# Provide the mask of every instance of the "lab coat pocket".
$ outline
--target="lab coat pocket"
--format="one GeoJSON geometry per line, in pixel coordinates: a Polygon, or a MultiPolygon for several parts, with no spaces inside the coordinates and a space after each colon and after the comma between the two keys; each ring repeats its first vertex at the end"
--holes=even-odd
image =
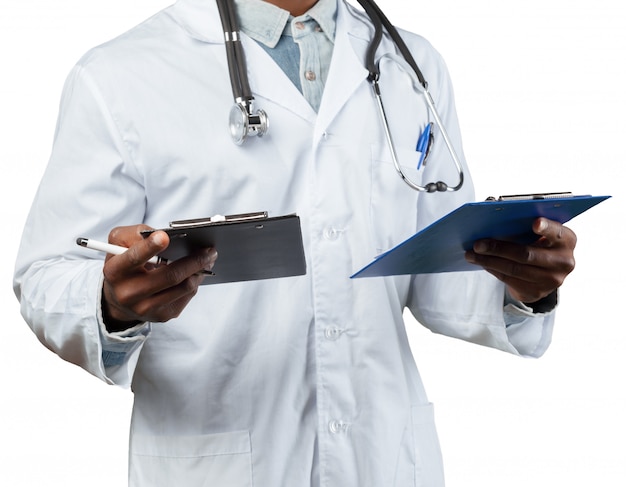
{"type": "MultiPolygon", "coordinates": [[[[417,216],[417,204],[418,192],[409,187],[402,179],[395,167],[388,145],[375,146],[371,145],[371,173],[370,214],[373,237],[377,253],[385,251],[398,244],[415,233],[417,216]]],[[[421,184],[422,172],[417,170],[420,153],[413,150],[395,148],[403,173],[416,184],[421,184]]]]}
{"type": "Polygon", "coordinates": [[[251,441],[248,430],[234,432],[197,436],[155,436],[133,435],[131,439],[129,482],[130,487],[170,487],[174,486],[197,487],[221,486],[238,487],[252,487],[251,441]]]}
{"type": "Polygon", "coordinates": [[[443,464],[440,446],[434,422],[434,408],[432,404],[412,406],[412,420],[414,437],[415,455],[415,483],[416,487],[444,487],[444,481],[443,464]]]}

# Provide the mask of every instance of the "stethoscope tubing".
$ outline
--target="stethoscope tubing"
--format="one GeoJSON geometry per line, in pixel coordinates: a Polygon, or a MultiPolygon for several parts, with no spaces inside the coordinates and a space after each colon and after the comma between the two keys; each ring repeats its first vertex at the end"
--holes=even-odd
{"type": "MultiPolygon", "coordinates": [[[[369,73],[368,79],[372,85],[381,120],[395,169],[403,181],[413,189],[422,192],[451,192],[460,189],[464,181],[463,168],[435,106],[426,81],[410,51],[397,30],[390,22],[373,0],[357,0],[371,20],[374,26],[374,35],[367,50],[365,63],[369,73]],[[453,187],[441,181],[428,183],[423,186],[416,183],[406,176],[398,160],[378,83],[380,76],[380,59],[376,62],[376,52],[382,40],[384,27],[395,44],[403,59],[396,62],[408,64],[407,72],[411,78],[416,90],[424,96],[429,110],[439,129],[459,175],[459,183],[453,187]]],[[[254,99],[250,88],[243,48],[239,32],[239,28],[233,0],[216,0],[223,28],[229,72],[235,105],[231,111],[230,129],[233,140],[237,145],[241,145],[249,135],[264,136],[269,126],[269,121],[265,112],[261,110],[253,113],[252,106],[254,99]]],[[[386,54],[382,57],[398,57],[392,54],[386,54]]]]}
{"type": "Polygon", "coordinates": [[[404,182],[413,189],[420,192],[449,192],[458,191],[462,186],[464,182],[464,174],[462,166],[445,128],[443,124],[429,92],[425,89],[422,93],[426,100],[430,112],[439,128],[445,144],[456,167],[459,177],[459,181],[457,185],[452,187],[440,181],[428,183],[423,186],[416,183],[405,174],[398,160],[396,151],[382,99],[378,80],[373,80],[372,85],[387,144],[391,155],[395,170],[404,182]]]}
{"type": "Polygon", "coordinates": [[[229,73],[234,99],[238,102],[247,102],[253,98],[246,71],[245,55],[243,49],[239,32],[240,31],[232,0],[217,0],[220,15],[224,31],[226,51],[228,60],[229,73]]]}
{"type": "Polygon", "coordinates": [[[456,186],[452,187],[447,186],[446,191],[451,192],[459,190],[462,186],[464,182],[464,174],[462,165],[449,136],[436,108],[432,97],[427,87],[425,88],[422,94],[424,96],[430,112],[435,120],[435,122],[438,127],[450,155],[457,170],[459,178],[459,182],[456,186]]]}
{"type": "MultiPolygon", "coordinates": [[[[459,190],[463,186],[464,178],[462,166],[436,108],[428,87],[426,80],[407,46],[396,29],[373,0],[357,0],[370,18],[374,26],[375,31],[366,54],[366,66],[369,72],[368,79],[372,85],[386,139],[395,168],[403,181],[413,189],[422,192],[451,192],[459,190]],[[404,173],[398,160],[383,103],[379,84],[380,74],[380,59],[376,63],[375,58],[377,49],[382,39],[382,33],[383,25],[400,52],[404,61],[410,67],[406,70],[410,77],[414,73],[417,79],[418,83],[413,80],[416,90],[422,93],[426,100],[427,105],[439,129],[459,175],[458,185],[450,186],[441,181],[428,183],[423,186],[414,182],[404,173]]],[[[395,55],[386,54],[382,57],[396,58],[395,55]]]]}

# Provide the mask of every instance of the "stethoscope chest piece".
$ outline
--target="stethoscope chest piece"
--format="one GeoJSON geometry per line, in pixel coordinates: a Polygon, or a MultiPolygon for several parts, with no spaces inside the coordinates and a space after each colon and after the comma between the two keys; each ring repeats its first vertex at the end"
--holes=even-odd
{"type": "Polygon", "coordinates": [[[247,103],[242,102],[235,103],[232,107],[229,116],[229,129],[234,142],[238,145],[242,145],[249,136],[255,136],[262,137],[267,131],[269,127],[269,120],[265,111],[260,109],[253,113],[253,109],[251,101],[247,103]]]}

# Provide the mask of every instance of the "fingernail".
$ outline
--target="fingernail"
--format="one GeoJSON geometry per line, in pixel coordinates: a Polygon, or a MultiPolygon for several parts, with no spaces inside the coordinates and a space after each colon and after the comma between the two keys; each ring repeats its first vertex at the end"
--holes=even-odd
{"type": "Polygon", "coordinates": [[[217,258],[217,252],[212,248],[206,248],[208,249],[203,249],[202,256],[202,260],[205,266],[206,271],[207,270],[211,270],[217,258]]]}
{"type": "Polygon", "coordinates": [[[474,251],[478,253],[485,253],[488,249],[489,248],[488,244],[484,241],[477,241],[474,245],[474,251]]]}
{"type": "Polygon", "coordinates": [[[465,254],[465,258],[467,262],[471,263],[475,263],[476,261],[475,254],[472,252],[466,252],[465,254]]]}
{"type": "Polygon", "coordinates": [[[548,226],[548,223],[544,220],[543,219],[539,221],[538,229],[537,230],[538,232],[542,232],[546,230],[548,226]]]}
{"type": "Polygon", "coordinates": [[[162,246],[165,242],[164,232],[157,232],[159,231],[152,233],[152,242],[158,246],[162,246]]]}

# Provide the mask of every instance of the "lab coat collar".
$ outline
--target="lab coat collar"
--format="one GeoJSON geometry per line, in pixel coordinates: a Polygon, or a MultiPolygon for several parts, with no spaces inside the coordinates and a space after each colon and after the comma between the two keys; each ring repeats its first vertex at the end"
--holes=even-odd
{"type": "MultiPolygon", "coordinates": [[[[368,42],[372,34],[371,24],[366,20],[366,15],[341,0],[338,5],[335,45],[329,74],[318,115],[311,107],[280,69],[258,45],[247,36],[242,35],[244,51],[250,53],[246,58],[250,83],[254,93],[272,101],[314,123],[317,117],[315,140],[319,138],[356,89],[366,78],[368,73],[364,66],[364,57],[368,42]]],[[[223,44],[224,38],[216,2],[212,0],[178,0],[171,10],[171,14],[175,21],[193,37],[203,42],[223,44]]]]}
{"type": "MultiPolygon", "coordinates": [[[[257,41],[271,48],[276,46],[284,32],[291,36],[291,25],[287,26],[288,22],[293,19],[289,12],[278,7],[264,0],[234,0],[237,8],[236,10],[241,30],[257,41]]],[[[337,0],[319,0],[304,14],[294,19],[302,21],[312,19],[317,22],[322,31],[332,44],[334,42],[336,23],[337,0]]]]}
{"type": "Polygon", "coordinates": [[[215,43],[224,43],[224,35],[221,24],[218,9],[215,0],[178,0],[171,8],[170,12],[175,21],[194,38],[204,42],[215,43]]]}
{"type": "Polygon", "coordinates": [[[329,74],[325,85],[320,108],[317,114],[293,84],[289,81],[280,68],[273,62],[268,62],[269,57],[258,44],[248,37],[241,36],[245,51],[251,53],[247,58],[249,81],[254,92],[295,113],[315,125],[313,142],[317,143],[333,120],[356,90],[367,78],[368,72],[364,65],[365,54],[372,32],[366,15],[341,1],[338,5],[335,41],[329,74]]]}
{"type": "MultiPolygon", "coordinates": [[[[257,43],[243,32],[241,38],[246,59],[249,81],[254,95],[258,98],[265,98],[297,114],[312,123],[315,121],[316,113],[281,69],[257,43]]],[[[176,22],[191,36],[200,41],[212,44],[224,44],[224,36],[216,0],[179,0],[171,9],[170,14],[176,22]]],[[[257,108],[264,108],[258,99],[257,108]]],[[[271,121],[272,114],[268,113],[271,121]]],[[[224,50],[224,63],[226,56],[224,50]]]]}
{"type": "Polygon", "coordinates": [[[287,23],[290,16],[289,12],[278,7],[263,0],[235,0],[236,11],[241,31],[245,33],[258,42],[260,42],[271,48],[276,46],[287,23]]]}
{"type": "MultiPolygon", "coordinates": [[[[224,43],[224,37],[217,7],[215,0],[179,0],[170,8],[170,13],[179,24],[193,37],[204,42],[217,43],[224,43]]],[[[348,8],[344,0],[338,1],[338,11],[348,8]]],[[[324,25],[323,28],[328,28],[328,25],[324,25]]]]}

